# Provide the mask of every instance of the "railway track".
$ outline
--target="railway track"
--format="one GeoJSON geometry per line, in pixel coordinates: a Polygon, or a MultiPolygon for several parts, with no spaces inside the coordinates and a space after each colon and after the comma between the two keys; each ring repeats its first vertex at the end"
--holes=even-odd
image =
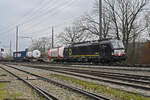
{"type": "Polygon", "coordinates": [[[97,67],[102,66],[107,66],[112,67],[112,66],[116,67],[120,67],[125,68],[123,67],[132,68],[150,68],[150,64],[118,64],[120,63],[116,64],[111,63],[109,64],[110,63],[106,64],[95,63],[97,64],[93,63],[88,63],[78,62],[80,63],[76,62],[66,62],[68,63],[64,62],[65,63],[61,62],[29,62],[32,64],[47,64],[45,65],[50,64],[51,65],[52,64],[57,65],[55,64],[62,65],[67,65],[65,66],[69,65],[68,66],[73,65],[77,65],[81,66],[79,65],[88,66],[93,66],[97,67]]]}
{"type": "MultiPolygon", "coordinates": [[[[135,64],[131,65],[127,64],[117,64],[119,65],[115,64],[98,64],[82,63],[52,63],[44,62],[40,63],[40,62],[21,63],[17,62],[16,64],[29,65],[33,65],[34,67],[34,64],[39,64],[45,66],[57,66],[62,67],[60,66],[70,67],[85,68],[100,69],[113,70],[128,71],[132,71],[136,72],[137,71],[150,72],[150,65],[142,64],[135,64]]],[[[14,64],[12,63],[5,63],[8,64],[14,64]]]]}
{"type": "MultiPolygon", "coordinates": [[[[50,70],[50,71],[66,74],[76,76],[85,78],[89,79],[93,79],[94,80],[106,82],[115,84],[119,85],[128,86],[135,88],[149,91],[150,89],[150,87],[142,86],[145,85],[149,85],[150,83],[150,82],[142,81],[135,80],[124,78],[120,78],[117,76],[105,75],[107,74],[103,75],[98,74],[100,75],[97,74],[92,76],[97,76],[102,77],[114,79],[124,81],[130,82],[130,83],[121,82],[112,81],[103,79],[94,78],[81,75],[75,74],[70,73],[56,70],[50,70]],[[134,83],[138,82],[138,84],[140,83],[140,85],[137,85],[133,84],[129,84],[132,83],[133,82],[134,83]]],[[[85,74],[90,75],[88,73],[85,74]]],[[[79,72],[74,72],[76,73],[77,73],[79,72]]],[[[81,73],[84,74],[86,73],[81,73]]],[[[71,71],[73,72],[75,71],[71,71]]]]}
{"type": "Polygon", "coordinates": [[[9,73],[18,79],[22,81],[27,85],[29,86],[34,90],[40,95],[47,100],[60,100],[46,91],[40,88],[39,87],[32,84],[19,76],[5,68],[1,67],[1,69],[2,69],[9,73]]]}
{"type": "MultiPolygon", "coordinates": [[[[39,75],[34,74],[30,72],[26,71],[23,70],[9,65],[5,65],[5,66],[10,67],[19,71],[32,75],[39,78],[44,81],[51,83],[62,88],[66,89],[79,93],[88,97],[92,99],[93,100],[113,100],[111,99],[101,95],[98,95],[94,93],[88,92],[84,90],[77,88],[68,86],[63,84],[49,79],[39,75]]],[[[44,91],[42,92],[46,94],[47,94],[47,92],[45,93],[44,91]]],[[[38,88],[38,90],[42,90],[40,89],[38,88]]],[[[52,100],[54,100],[53,98],[52,100]]]]}
{"type": "Polygon", "coordinates": [[[100,76],[105,77],[103,76],[110,78],[122,80],[121,79],[127,80],[125,79],[133,79],[130,81],[133,81],[145,84],[150,84],[149,81],[150,83],[150,76],[146,75],[140,75],[130,74],[126,74],[114,72],[99,71],[98,71],[83,69],[79,69],[79,70],[76,68],[66,68],[62,67],[64,68],[58,67],[49,67],[35,66],[27,66],[29,67],[42,69],[51,70],[51,71],[54,70],[52,71],[57,70],[61,70],[73,72],[78,73],[89,74],[97,76],[100,76]],[[142,81],[137,81],[140,80],[142,81]]]}
{"type": "Polygon", "coordinates": [[[121,64],[116,65],[118,64],[96,64],[98,65],[94,64],[85,64],[79,63],[75,64],[71,63],[73,64],[70,63],[69,64],[57,64],[61,66],[62,65],[62,66],[71,67],[85,68],[100,69],[104,69],[108,70],[106,69],[115,70],[130,71],[136,71],[134,72],[139,71],[150,72],[150,65],[140,64],[132,64],[134,65],[123,64],[125,65],[121,64]]]}
{"type": "MultiPolygon", "coordinates": [[[[104,76],[105,77],[117,79],[121,80],[122,79],[126,80],[127,79],[134,79],[133,82],[135,79],[135,82],[141,82],[142,83],[143,82],[144,83],[144,80],[146,84],[147,83],[148,84],[150,84],[150,76],[142,75],[137,75],[129,74],[125,74],[113,72],[98,71],[87,70],[83,69],[85,70],[79,69],[81,70],[75,69],[64,68],[62,69],[61,70],[73,72],[79,73],[88,74],[96,76],[102,76],[103,77],[104,76]],[[142,81],[137,81],[140,80],[142,81]],[[149,81],[149,82],[146,82],[147,81],[149,81]]],[[[128,80],[131,81],[133,80],[128,80]]]]}
{"type": "MultiPolygon", "coordinates": [[[[33,67],[31,65],[32,68],[44,69],[47,70],[59,73],[66,74],[70,75],[84,78],[89,79],[90,79],[103,82],[110,83],[123,86],[130,87],[137,89],[143,90],[146,91],[150,91],[150,76],[139,75],[125,74],[110,72],[99,71],[95,71],[79,69],[64,68],[52,67],[39,67],[41,66],[33,67]],[[93,77],[85,76],[86,75],[97,76],[95,77],[93,77]],[[101,79],[97,78],[98,77],[102,78],[101,79]],[[85,74],[85,75],[81,75],[81,74],[85,74]],[[105,78],[107,79],[104,79],[105,78]]],[[[150,97],[150,95],[140,94],[141,95],[150,97]]],[[[30,66],[26,66],[26,67],[30,67],[30,66]]]]}
{"type": "MultiPolygon", "coordinates": [[[[121,63],[115,64],[112,63],[108,64],[110,63],[106,64],[94,63],[90,63],[76,62],[43,62],[45,61],[41,62],[37,61],[38,62],[29,62],[27,63],[34,64],[47,64],[45,65],[50,64],[52,64],[57,65],[55,64],[62,65],[85,65],[89,66],[87,65],[92,66],[98,66],[96,67],[101,66],[109,66],[122,67],[128,67],[128,68],[132,67],[137,68],[142,68],[140,67],[145,68],[150,68],[150,64],[119,64],[121,63]]],[[[23,63],[21,62],[16,62],[19,63],[23,63]]],[[[25,63],[27,62],[22,62],[25,63]]]]}

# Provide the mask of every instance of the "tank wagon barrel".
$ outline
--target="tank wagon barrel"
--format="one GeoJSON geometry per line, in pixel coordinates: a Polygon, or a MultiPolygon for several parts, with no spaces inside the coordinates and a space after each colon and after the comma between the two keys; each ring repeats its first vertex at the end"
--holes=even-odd
{"type": "Polygon", "coordinates": [[[49,49],[48,53],[49,59],[59,60],[64,58],[64,47],[59,47],[57,48],[49,49]]]}

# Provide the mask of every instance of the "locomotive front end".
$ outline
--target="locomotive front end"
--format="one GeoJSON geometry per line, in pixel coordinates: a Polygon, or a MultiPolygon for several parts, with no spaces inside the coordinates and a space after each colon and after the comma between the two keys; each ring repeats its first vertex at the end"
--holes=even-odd
{"type": "Polygon", "coordinates": [[[125,52],[125,48],[122,41],[118,40],[113,40],[111,41],[112,49],[112,60],[117,61],[127,60],[126,59],[127,57],[125,52]]]}

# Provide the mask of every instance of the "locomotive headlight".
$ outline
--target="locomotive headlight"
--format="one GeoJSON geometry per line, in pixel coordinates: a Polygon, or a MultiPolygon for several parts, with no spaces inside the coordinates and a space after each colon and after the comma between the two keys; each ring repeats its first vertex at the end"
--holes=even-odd
{"type": "Polygon", "coordinates": [[[121,56],[125,55],[125,50],[114,50],[114,53],[113,51],[112,55],[117,56],[121,56]]]}
{"type": "Polygon", "coordinates": [[[112,55],[114,55],[114,52],[112,52],[112,55]]]}
{"type": "Polygon", "coordinates": [[[113,56],[114,55],[115,56],[119,56],[119,51],[118,50],[114,50],[113,56]]]}

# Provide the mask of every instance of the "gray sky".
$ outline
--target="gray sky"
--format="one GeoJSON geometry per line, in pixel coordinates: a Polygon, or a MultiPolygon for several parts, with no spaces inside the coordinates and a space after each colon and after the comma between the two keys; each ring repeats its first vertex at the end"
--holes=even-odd
{"type": "Polygon", "coordinates": [[[24,39],[20,37],[22,36],[26,36],[31,37],[35,39],[46,36],[50,36],[52,26],[55,26],[55,33],[58,33],[62,31],[64,27],[69,25],[74,19],[76,19],[82,15],[86,12],[90,12],[92,8],[94,1],[95,0],[1,0],[0,3],[0,13],[1,11],[0,20],[0,43],[1,41],[0,47],[9,48],[9,42],[11,39],[12,43],[12,47],[14,51],[15,49],[15,29],[16,25],[19,25],[19,36],[20,34],[19,43],[19,50],[23,50],[29,46],[31,42],[31,39],[24,39]]]}

